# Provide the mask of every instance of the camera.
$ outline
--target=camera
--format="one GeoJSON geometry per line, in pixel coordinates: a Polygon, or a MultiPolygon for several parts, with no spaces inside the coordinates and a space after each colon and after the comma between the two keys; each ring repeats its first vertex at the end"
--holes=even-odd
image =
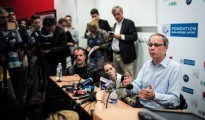
{"type": "Polygon", "coordinates": [[[1,22],[0,29],[0,47],[1,51],[0,54],[9,53],[10,49],[11,50],[10,48],[14,48],[14,46],[17,47],[17,43],[16,43],[12,45],[10,43],[11,40],[15,39],[15,37],[14,33],[17,29],[17,23],[14,21],[3,21],[5,22],[1,22]]]}

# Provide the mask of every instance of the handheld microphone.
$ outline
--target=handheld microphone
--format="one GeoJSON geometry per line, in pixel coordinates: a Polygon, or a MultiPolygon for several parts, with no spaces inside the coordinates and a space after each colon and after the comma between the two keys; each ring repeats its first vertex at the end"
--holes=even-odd
{"type": "Polygon", "coordinates": [[[133,89],[133,85],[131,84],[126,85],[128,86],[119,87],[116,89],[125,88],[128,90],[129,90],[133,89]]]}
{"type": "MultiPolygon", "coordinates": [[[[82,75],[81,77],[83,77],[88,74],[93,72],[102,71],[102,70],[101,66],[100,68],[97,68],[89,71],[82,75]]],[[[79,85],[81,81],[81,78],[78,82],[79,85]]],[[[93,83],[93,80],[92,81],[93,83]]]]}
{"type": "Polygon", "coordinates": [[[56,82],[62,82],[61,78],[60,80],[60,74],[61,75],[64,69],[65,67],[66,69],[66,65],[70,62],[78,58],[76,57],[78,56],[74,56],[71,60],[67,61],[63,66],[62,64],[62,68],[59,74],[58,78],[59,78],[56,82]]]}
{"type": "Polygon", "coordinates": [[[78,83],[77,87],[78,85],[78,89],[81,89],[79,88],[83,89],[84,87],[89,85],[93,83],[93,79],[90,77],[86,79],[81,83],[78,83]]]}

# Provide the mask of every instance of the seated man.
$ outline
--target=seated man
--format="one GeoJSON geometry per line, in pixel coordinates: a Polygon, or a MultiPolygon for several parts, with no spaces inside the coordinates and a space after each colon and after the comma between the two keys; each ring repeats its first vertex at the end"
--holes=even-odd
{"type": "MultiPolygon", "coordinates": [[[[170,59],[169,58],[167,54],[166,56],[166,50],[167,52],[169,42],[167,38],[163,35],[158,33],[151,35],[149,39],[148,44],[149,53],[152,59],[145,62],[143,66],[139,72],[136,81],[135,79],[132,83],[134,87],[130,92],[133,94],[138,94],[139,98],[139,101],[137,105],[136,103],[136,107],[144,107],[158,109],[174,108],[179,105],[180,101],[180,84],[178,79],[180,67],[178,63],[170,59]]],[[[123,82],[124,87],[125,86],[131,83],[131,78],[129,74],[126,74],[126,76],[123,82]]]]}
{"type": "Polygon", "coordinates": [[[97,71],[92,71],[94,70],[98,67],[94,65],[86,62],[86,50],[80,47],[76,47],[78,48],[75,48],[73,52],[74,58],[76,58],[75,60],[75,64],[72,66],[67,68],[66,70],[66,74],[68,75],[72,75],[76,74],[80,76],[81,78],[86,79],[90,77],[92,78],[95,85],[98,83],[98,80],[100,76],[100,72],[96,70],[97,71]]]}

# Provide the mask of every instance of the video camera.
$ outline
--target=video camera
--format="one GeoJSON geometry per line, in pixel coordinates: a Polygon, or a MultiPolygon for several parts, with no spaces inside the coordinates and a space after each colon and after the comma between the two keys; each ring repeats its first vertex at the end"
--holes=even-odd
{"type": "Polygon", "coordinates": [[[11,47],[9,43],[10,41],[14,39],[14,37],[12,33],[12,31],[16,31],[17,29],[17,23],[14,21],[8,21],[8,22],[6,21],[2,22],[1,20],[0,31],[0,51],[1,49],[0,54],[8,53],[10,51],[9,48],[11,47]]]}
{"type": "Polygon", "coordinates": [[[43,50],[47,50],[52,48],[52,44],[54,37],[54,33],[52,32],[49,33],[42,31],[39,37],[39,41],[41,42],[41,48],[39,49],[43,50]]]}

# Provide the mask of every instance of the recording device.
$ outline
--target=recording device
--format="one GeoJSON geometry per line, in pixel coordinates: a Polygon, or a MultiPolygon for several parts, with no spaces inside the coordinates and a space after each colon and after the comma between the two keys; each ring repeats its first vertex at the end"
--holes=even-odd
{"type": "Polygon", "coordinates": [[[7,24],[7,29],[5,30],[17,30],[17,23],[14,21],[8,21],[7,24]]]}
{"type": "Polygon", "coordinates": [[[121,82],[123,82],[125,77],[126,77],[126,75],[122,75],[121,78],[121,82]]]}
{"type": "Polygon", "coordinates": [[[109,35],[114,35],[114,32],[112,31],[108,31],[109,35]]]}
{"type": "Polygon", "coordinates": [[[112,81],[107,79],[103,77],[100,77],[100,81],[101,83],[100,87],[102,90],[106,90],[110,88],[113,84],[113,82],[112,81]]]}
{"type": "Polygon", "coordinates": [[[84,87],[92,84],[93,83],[93,79],[90,77],[86,79],[81,83],[78,83],[77,87],[78,85],[78,89],[84,89],[84,87]]]}
{"type": "Polygon", "coordinates": [[[52,48],[52,42],[54,38],[54,33],[52,32],[48,33],[42,32],[40,36],[39,35],[39,40],[42,44],[41,43],[41,48],[39,49],[44,50],[48,50],[52,48]]]}
{"type": "Polygon", "coordinates": [[[96,92],[91,93],[88,97],[88,98],[85,99],[78,103],[76,104],[80,105],[88,101],[92,102],[96,100],[96,96],[95,98],[96,94],[96,92]]]}
{"type": "Polygon", "coordinates": [[[127,84],[129,85],[117,88],[118,89],[123,88],[127,88],[125,89],[129,90],[133,89],[133,85],[131,84],[127,84]]]}

